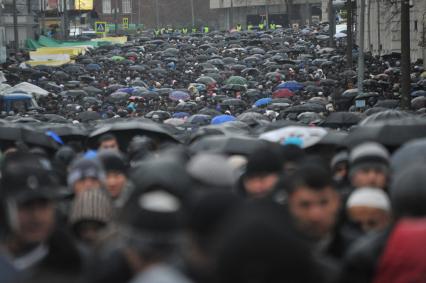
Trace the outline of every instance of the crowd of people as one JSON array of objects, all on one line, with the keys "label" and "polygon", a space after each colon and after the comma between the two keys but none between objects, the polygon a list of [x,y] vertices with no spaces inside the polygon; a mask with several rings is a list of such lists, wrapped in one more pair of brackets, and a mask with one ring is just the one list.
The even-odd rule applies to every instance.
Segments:
[{"label": "crowd of people", "polygon": [[399,54],[376,57],[366,54],[364,89],[358,91],[355,67],[349,68],[344,47],[325,47],[329,42],[325,25],[296,30],[279,28],[275,30],[173,34],[140,34],[122,45],[104,45],[76,57],[75,62],[61,67],[31,67],[24,62],[24,53],[3,64],[0,89],[4,96],[22,93],[22,83],[31,90],[40,107],[13,107],[1,113],[0,128],[0,282],[175,283],[228,283],[317,282],[331,283],[404,282],[426,282],[426,177],[426,119],[426,73],[418,61],[412,65],[412,110],[400,110]]}]

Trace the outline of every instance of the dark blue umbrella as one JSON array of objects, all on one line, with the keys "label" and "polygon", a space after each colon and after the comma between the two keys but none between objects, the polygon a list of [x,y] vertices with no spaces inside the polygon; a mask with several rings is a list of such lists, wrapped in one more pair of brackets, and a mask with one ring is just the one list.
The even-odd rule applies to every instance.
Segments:
[{"label": "dark blue umbrella", "polygon": [[208,125],[211,123],[212,117],[209,115],[197,114],[191,116],[187,119],[187,123],[189,123],[193,125],[197,125],[201,126]]},{"label": "dark blue umbrella", "polygon": [[413,92],[412,91],[411,96],[416,97],[422,96],[426,96],[426,90],[418,90]]},{"label": "dark blue umbrella", "polygon": [[225,123],[227,122],[236,121],[236,117],[235,117],[231,115],[220,115],[215,117],[214,117],[211,122],[212,125],[216,125]]},{"label": "dark blue umbrella", "polygon": [[174,101],[178,101],[181,100],[185,101],[190,99],[190,95],[187,93],[183,91],[173,91],[169,96],[170,99]]},{"label": "dark blue umbrella", "polygon": [[182,119],[186,117],[189,117],[190,115],[189,113],[185,112],[177,112],[173,114],[172,117],[175,118]]},{"label": "dark blue umbrella", "polygon": [[258,107],[266,106],[267,105],[272,103],[272,98],[263,98],[261,99],[260,99],[255,102],[255,106]]},{"label": "dark blue umbrella", "polygon": [[127,87],[129,88],[122,88],[117,91],[122,92],[130,94],[134,94],[132,93],[136,90],[132,87]]},{"label": "dark blue umbrella", "polygon": [[276,87],[278,88],[276,89],[288,89],[294,92],[303,89],[304,86],[301,84],[295,81],[289,81],[287,82],[282,83]]},{"label": "dark blue umbrella", "polygon": [[91,63],[92,64],[88,64],[86,67],[86,70],[91,71],[96,71],[101,70],[101,66],[99,64]]}]

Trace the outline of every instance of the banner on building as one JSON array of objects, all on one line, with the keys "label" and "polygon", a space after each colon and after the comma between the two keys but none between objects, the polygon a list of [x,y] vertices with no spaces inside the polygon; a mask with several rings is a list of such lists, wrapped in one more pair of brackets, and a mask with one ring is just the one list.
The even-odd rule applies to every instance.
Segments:
[{"label": "banner on building", "polygon": [[93,0],[75,0],[75,10],[93,10]]}]

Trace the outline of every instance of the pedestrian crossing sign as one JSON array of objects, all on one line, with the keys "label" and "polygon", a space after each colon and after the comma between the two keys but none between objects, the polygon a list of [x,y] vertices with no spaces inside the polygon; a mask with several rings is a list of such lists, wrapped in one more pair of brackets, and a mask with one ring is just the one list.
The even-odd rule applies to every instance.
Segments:
[{"label": "pedestrian crossing sign", "polygon": [[95,32],[98,33],[106,33],[106,22],[95,22]]},{"label": "pedestrian crossing sign", "polygon": [[129,19],[127,18],[123,18],[123,29],[128,29],[129,27]]}]

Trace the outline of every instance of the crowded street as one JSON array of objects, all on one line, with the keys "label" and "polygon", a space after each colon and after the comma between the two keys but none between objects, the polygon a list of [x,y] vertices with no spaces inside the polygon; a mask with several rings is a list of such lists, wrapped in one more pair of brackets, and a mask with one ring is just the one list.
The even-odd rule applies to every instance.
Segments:
[{"label": "crowded street", "polygon": [[328,24],[317,24],[289,28],[275,25],[218,31],[212,28],[186,29],[146,29],[130,35],[93,40],[63,41],[42,35],[26,42],[31,48],[12,53],[0,67],[0,282],[167,283],[269,283],[277,282],[323,283],[419,283],[426,282],[426,74],[421,58],[409,65],[410,92],[404,92],[401,79],[401,52],[375,55],[366,50],[362,53],[364,73],[359,71],[360,48],[355,43],[349,58],[345,31],[338,32],[330,39]]}]

